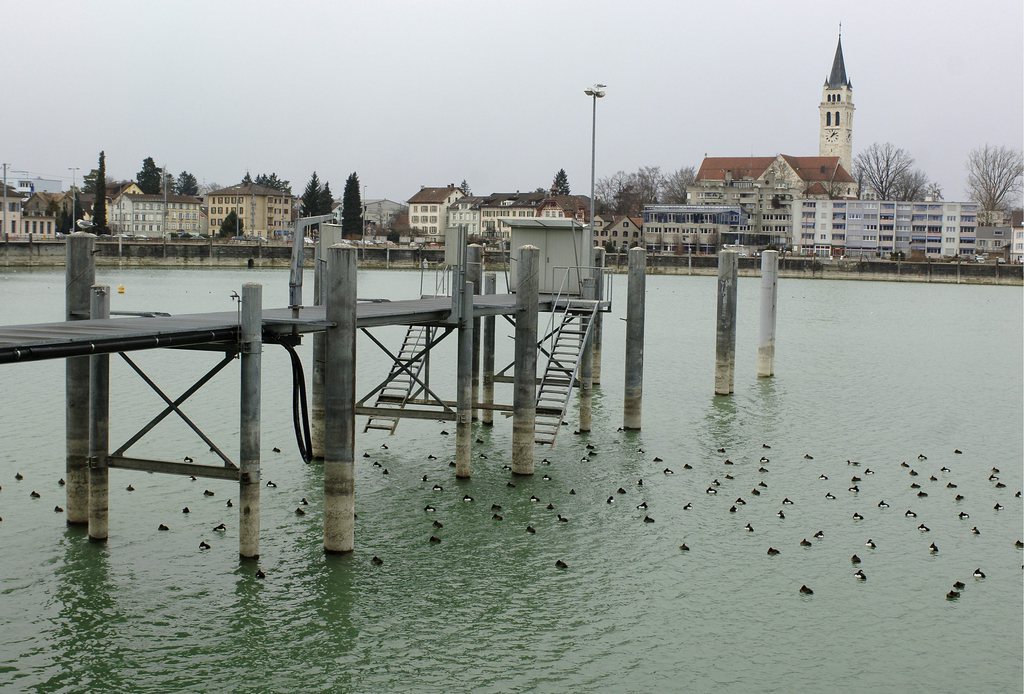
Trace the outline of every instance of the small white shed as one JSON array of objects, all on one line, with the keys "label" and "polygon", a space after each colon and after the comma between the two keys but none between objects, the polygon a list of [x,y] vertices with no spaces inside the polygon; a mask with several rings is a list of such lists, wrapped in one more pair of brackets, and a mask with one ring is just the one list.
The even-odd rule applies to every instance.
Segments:
[{"label": "small white shed", "polygon": [[503,221],[511,227],[510,262],[509,278],[512,291],[516,290],[519,247],[526,245],[539,247],[540,294],[566,294],[578,296],[582,294],[582,279],[591,275],[589,269],[592,265],[593,241],[591,229],[571,219],[550,218],[517,219],[511,218]]}]

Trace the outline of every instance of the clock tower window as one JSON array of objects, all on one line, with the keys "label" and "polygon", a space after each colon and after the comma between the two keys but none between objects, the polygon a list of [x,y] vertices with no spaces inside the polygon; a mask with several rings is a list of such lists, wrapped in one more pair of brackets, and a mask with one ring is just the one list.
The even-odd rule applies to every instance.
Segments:
[{"label": "clock tower window", "polygon": [[831,112],[826,112],[826,126],[829,127],[831,126]]},{"label": "clock tower window", "polygon": [[835,115],[835,125],[838,126],[840,125],[840,112],[836,110]]}]

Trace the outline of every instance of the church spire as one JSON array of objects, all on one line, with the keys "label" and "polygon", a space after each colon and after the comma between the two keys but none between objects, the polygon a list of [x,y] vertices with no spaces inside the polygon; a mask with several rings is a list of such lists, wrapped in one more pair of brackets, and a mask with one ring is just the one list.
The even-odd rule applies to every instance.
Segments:
[{"label": "church spire", "polygon": [[826,86],[833,89],[844,87],[853,88],[847,77],[842,49],[841,34],[840,34],[834,59],[830,74],[826,82]]}]

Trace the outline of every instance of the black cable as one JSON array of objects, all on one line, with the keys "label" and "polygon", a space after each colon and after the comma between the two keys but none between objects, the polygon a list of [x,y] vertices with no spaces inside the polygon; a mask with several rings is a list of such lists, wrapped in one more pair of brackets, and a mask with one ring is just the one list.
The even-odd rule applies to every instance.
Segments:
[{"label": "black cable", "polygon": [[300,359],[292,346],[286,343],[281,343],[290,355],[292,368],[293,384],[292,404],[293,424],[298,448],[303,461],[307,463],[313,459],[305,380],[302,364]]}]

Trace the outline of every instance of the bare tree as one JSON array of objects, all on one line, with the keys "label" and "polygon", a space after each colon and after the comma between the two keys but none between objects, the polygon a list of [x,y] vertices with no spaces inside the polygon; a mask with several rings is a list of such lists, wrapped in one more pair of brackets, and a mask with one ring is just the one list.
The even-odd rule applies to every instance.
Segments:
[{"label": "bare tree", "polygon": [[929,183],[925,192],[926,197],[930,198],[935,201],[940,201],[944,199],[941,185],[935,181],[929,182]]},{"label": "bare tree", "polygon": [[1002,146],[986,146],[971,151],[967,162],[968,174],[968,190],[972,199],[980,205],[979,223],[991,224],[996,211],[1005,211],[1020,194],[1022,177],[1024,173],[1024,159],[1021,152]]},{"label": "bare tree", "polygon": [[880,144],[875,143],[855,157],[854,166],[854,178],[871,188],[879,199],[888,200],[893,198],[900,180],[911,168],[914,161],[908,152],[889,143]]},{"label": "bare tree", "polygon": [[215,190],[223,189],[223,186],[218,183],[214,182],[207,183],[205,182],[199,186],[198,190],[200,195],[206,195]]},{"label": "bare tree", "polygon": [[645,205],[658,203],[665,184],[665,177],[658,166],[643,166],[637,172],[627,173],[620,170],[610,177],[599,179],[595,184],[598,211],[620,215],[639,215]]},{"label": "bare tree", "polygon": [[595,184],[595,190],[596,206],[599,213],[604,214],[620,214],[619,207],[620,202],[631,194],[631,186],[630,175],[621,170],[611,176],[598,179]]},{"label": "bare tree", "polygon": [[882,198],[903,201],[918,201],[923,200],[927,193],[929,186],[929,180],[926,174],[919,169],[907,171],[897,179],[893,189],[892,198]]},{"label": "bare tree", "polygon": [[693,166],[683,167],[665,177],[662,190],[661,201],[666,204],[683,204],[687,203],[686,189],[694,183],[696,174],[695,170]]}]

